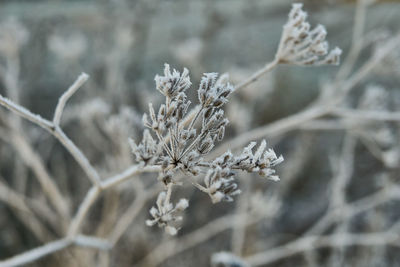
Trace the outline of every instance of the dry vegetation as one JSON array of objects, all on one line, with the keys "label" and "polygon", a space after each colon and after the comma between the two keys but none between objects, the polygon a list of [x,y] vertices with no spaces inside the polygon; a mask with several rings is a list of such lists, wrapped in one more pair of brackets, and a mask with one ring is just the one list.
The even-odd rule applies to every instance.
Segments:
[{"label": "dry vegetation", "polygon": [[[229,75],[213,73],[194,74],[194,83],[188,69],[178,71],[165,64],[164,74],[155,76],[155,89],[141,91],[142,81],[130,85],[122,73],[127,66],[124,57],[138,41],[123,19],[117,22],[116,48],[106,55],[106,75],[93,75],[94,81],[84,72],[42,115],[24,95],[23,61],[31,56],[22,53],[32,37],[23,23],[15,19],[3,19],[0,25],[0,105],[0,179],[0,266],[200,266],[353,266],[391,266],[399,260],[400,221],[398,209],[400,194],[399,179],[400,149],[400,89],[387,89],[384,81],[392,81],[392,87],[398,86],[400,71],[400,33],[365,29],[368,8],[373,8],[373,1],[359,0],[355,6],[351,45],[340,65],[341,48],[329,49],[325,26],[311,26],[301,4],[293,4],[272,61],[256,71],[236,70]],[[256,106],[268,102],[256,99],[272,95],[264,92],[278,68],[328,69],[329,64],[335,73],[321,83],[316,99],[295,113],[266,124],[259,123],[263,118]],[[77,60],[89,51],[83,34],[75,33],[66,38],[54,34],[47,39],[47,46],[65,66],[78,67]],[[202,40],[192,39],[173,50],[177,57],[191,68],[201,56]],[[88,93],[78,102],[73,101],[82,90]],[[95,90],[100,82],[106,90]],[[129,106],[125,98],[136,99]],[[260,109],[270,112],[268,104]],[[298,207],[294,203],[308,200]],[[135,86],[133,93],[126,89]]]}]

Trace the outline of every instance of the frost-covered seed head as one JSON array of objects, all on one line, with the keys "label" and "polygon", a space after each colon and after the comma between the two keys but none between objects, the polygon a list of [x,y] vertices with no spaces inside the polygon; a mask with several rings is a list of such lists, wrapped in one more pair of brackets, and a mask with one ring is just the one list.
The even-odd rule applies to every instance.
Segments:
[{"label": "frost-covered seed head", "polygon": [[284,26],[280,43],[276,56],[276,58],[279,63],[283,63],[301,65],[338,65],[340,60],[340,56],[342,52],[340,48],[335,48],[328,53],[329,46],[327,41],[325,41],[327,33],[325,27],[321,25],[317,25],[312,31],[309,22],[306,22],[307,14],[302,9],[302,4],[293,4],[290,12],[288,21]]},{"label": "frost-covered seed head", "polygon": [[155,75],[155,79],[156,83],[156,87],[161,93],[167,97],[172,98],[176,97],[180,93],[185,91],[191,86],[191,82],[189,76],[189,72],[185,67],[181,75],[177,70],[173,69],[172,74],[171,72],[169,64],[165,64],[164,72],[164,76]]}]

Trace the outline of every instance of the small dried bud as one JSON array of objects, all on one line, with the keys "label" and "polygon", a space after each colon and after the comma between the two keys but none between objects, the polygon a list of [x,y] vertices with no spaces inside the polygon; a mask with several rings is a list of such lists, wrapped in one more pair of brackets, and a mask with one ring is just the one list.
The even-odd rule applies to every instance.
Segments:
[{"label": "small dried bud", "polygon": [[221,201],[225,201],[229,202],[234,200],[232,197],[242,192],[237,188],[237,184],[232,182],[235,180],[232,178],[225,178],[222,176],[222,172],[221,168],[217,166],[216,168],[209,170],[204,180],[206,190],[210,197],[213,203],[217,203]]},{"label": "small dried bud", "polygon": [[225,133],[225,127],[223,126],[219,128],[217,138],[218,141],[222,141]]},{"label": "small dried bud", "polygon": [[167,193],[164,191],[159,193],[156,203],[157,207],[153,207],[150,209],[150,213],[153,219],[145,221],[148,226],[152,226],[156,224],[160,227],[164,227],[166,233],[172,235],[176,235],[178,230],[174,224],[182,220],[182,217],[178,215],[190,205],[186,199],[180,199],[178,203],[174,206],[167,197]]},{"label": "small dried bud", "polygon": [[209,135],[208,137],[201,141],[201,142],[198,147],[198,152],[199,150],[200,154],[205,154],[209,153],[214,146],[214,142],[212,138]]},{"label": "small dried bud", "polygon": [[204,113],[204,119],[206,119],[210,118],[210,117],[213,113],[214,109],[212,108],[208,108]]},{"label": "small dried bud", "polygon": [[132,139],[128,139],[133,153],[136,157],[136,159],[139,163],[143,163],[145,165],[150,164],[154,164],[160,156],[160,147],[155,141],[152,137],[148,130],[146,130],[145,129],[143,138],[140,144],[136,145],[136,144]]},{"label": "small dried bud", "polygon": [[156,88],[164,95],[172,99],[176,97],[180,93],[186,91],[191,85],[189,76],[189,72],[185,67],[181,75],[178,71],[174,69],[172,74],[169,65],[165,64],[164,72],[164,76],[155,75],[155,79],[156,83]]},{"label": "small dried bud", "polygon": [[173,173],[170,171],[164,173],[162,172],[160,173],[158,179],[159,181],[163,182],[164,185],[168,185],[168,184],[172,183],[172,177]]}]

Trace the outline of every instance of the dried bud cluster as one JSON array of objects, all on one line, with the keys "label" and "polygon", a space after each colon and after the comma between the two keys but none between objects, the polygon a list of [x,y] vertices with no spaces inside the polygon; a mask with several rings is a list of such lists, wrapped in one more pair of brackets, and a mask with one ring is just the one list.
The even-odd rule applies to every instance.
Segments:
[{"label": "dried bud cluster", "polygon": [[234,196],[240,193],[240,189],[237,189],[237,185],[234,181],[235,170],[240,170],[252,173],[257,173],[262,176],[275,181],[279,181],[279,177],[275,175],[275,170],[271,168],[283,161],[283,156],[277,157],[274,151],[271,149],[266,150],[266,142],[264,139],[254,154],[252,151],[257,142],[253,142],[248,145],[239,156],[233,156],[230,150],[214,160],[212,164],[213,167],[208,172],[204,180],[205,186],[206,187],[198,186],[201,190],[209,194],[214,204],[221,201],[232,201]]},{"label": "dried bud cluster", "polygon": [[221,201],[229,201],[227,202],[234,201],[232,197],[241,193],[236,183],[234,183],[234,177],[233,177],[235,173],[228,168],[222,168],[218,166],[208,170],[208,172],[204,179],[205,187],[203,191],[208,193],[213,203],[217,203]]},{"label": "dried bud cluster", "polygon": [[293,4],[290,12],[288,21],[284,26],[276,58],[280,63],[284,63],[302,65],[338,65],[340,60],[340,56],[342,52],[338,47],[335,48],[328,53],[329,44],[325,40],[327,33],[323,25],[319,25],[311,30],[310,24],[306,21],[307,13],[302,10],[302,4]]},{"label": "dried bud cluster", "polygon": [[169,64],[165,64],[164,76],[156,75],[155,79],[156,83],[156,87],[163,95],[167,97],[172,98],[176,96],[180,93],[186,91],[191,85],[189,76],[189,72],[185,67],[182,75],[178,71],[174,69],[172,74],[171,72]]},{"label": "dried bud cluster", "polygon": [[235,158],[232,163],[232,168],[237,169],[245,170],[249,172],[257,173],[262,176],[275,181],[279,181],[279,177],[275,175],[275,171],[271,168],[279,164],[284,160],[282,156],[277,157],[275,153],[272,149],[266,149],[266,142],[264,139],[253,155],[252,150],[256,144],[256,142],[251,142],[243,151],[241,155]]},{"label": "dried bud cluster", "polygon": [[164,227],[166,232],[171,235],[175,235],[178,230],[174,225],[177,222],[181,221],[182,217],[178,215],[189,206],[188,200],[183,198],[178,201],[175,206],[170,202],[170,191],[163,191],[159,193],[156,203],[156,207],[153,206],[150,210],[150,213],[153,218],[152,220],[147,220],[146,223],[148,226],[152,226],[156,224],[160,227]]},{"label": "dried bud cluster", "polygon": [[200,103],[202,107],[207,109],[218,108],[224,104],[228,102],[227,98],[234,90],[233,86],[227,83],[228,75],[222,75],[217,81],[218,73],[205,73],[201,80],[198,92],[198,96]]},{"label": "dried bud cluster", "polygon": [[234,90],[233,86],[229,84],[227,75],[222,75],[219,79],[217,73],[205,73],[199,85],[198,96],[200,104],[192,113],[188,113],[190,104],[185,92],[191,85],[187,68],[181,73],[175,70],[171,71],[169,65],[165,63],[164,76],[155,76],[156,87],[166,98],[165,104],[161,104],[157,112],[149,103],[149,114],[143,114],[143,124],[152,131],[158,140],[154,140],[149,130],[145,130],[142,142],[136,145],[134,141],[130,140],[131,147],[137,161],[144,165],[159,165],[162,170],[158,178],[168,189],[168,193],[160,193],[157,202],[157,208],[153,207],[150,212],[154,220],[147,221],[149,226],[156,224],[165,228],[168,233],[175,234],[177,230],[171,223],[182,220],[176,213],[182,211],[182,207],[187,207],[186,202],[182,200],[174,207],[169,201],[172,186],[179,184],[174,179],[174,175],[178,170],[190,176],[196,176],[202,173],[206,173],[203,186],[194,181],[194,185],[209,195],[214,203],[222,201],[232,201],[234,196],[240,193],[234,177],[236,169],[251,172],[255,172],[274,180],[278,180],[271,168],[283,161],[282,157],[277,158],[273,150],[265,150],[267,142],[263,141],[254,154],[252,152],[255,142],[251,143],[240,156],[234,157],[229,151],[213,161],[207,161],[203,158],[212,150],[216,142],[223,139],[228,119],[224,117],[223,105],[228,102],[228,97]]},{"label": "dried bud cluster", "polygon": [[132,139],[129,139],[129,141],[132,151],[136,158],[136,160],[144,165],[151,165],[155,163],[158,158],[161,151],[160,147],[157,143],[153,138],[147,128],[144,132],[143,138],[141,142],[137,146],[135,143]]}]

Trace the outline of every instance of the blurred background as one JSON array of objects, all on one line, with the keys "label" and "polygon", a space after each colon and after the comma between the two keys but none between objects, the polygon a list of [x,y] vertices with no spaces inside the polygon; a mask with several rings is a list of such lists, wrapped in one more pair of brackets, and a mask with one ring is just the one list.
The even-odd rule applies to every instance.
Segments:
[{"label": "blurred background", "polygon": [[[238,183],[243,193],[232,202],[213,205],[207,196],[197,190],[187,181],[175,194],[176,199],[187,197],[191,203],[177,237],[166,236],[161,229],[144,226],[159,189],[156,173],[143,175],[106,192],[96,203],[85,220],[82,233],[116,241],[112,250],[104,252],[82,248],[69,248],[31,263],[26,266],[192,266],[307,266],[400,266],[399,225],[400,115],[400,46],[398,45],[371,68],[362,80],[354,84],[339,105],[340,111],[278,131],[271,130],[263,136],[274,150],[285,157],[285,162],[277,169],[281,182],[266,181],[255,175],[240,175]],[[186,66],[190,71],[193,102],[197,103],[196,88],[203,72],[229,73],[231,82],[237,85],[274,58],[282,30],[293,1],[277,0],[163,1],[159,0],[43,1],[21,1],[1,0],[0,5],[0,93],[45,118],[51,119],[59,97],[83,71],[91,78],[69,101],[62,119],[62,126],[66,133],[85,154],[103,177],[118,173],[135,163],[126,139],[130,137],[140,141],[143,129],[141,118],[150,101],[157,105],[164,99],[155,89],[154,76],[162,73],[164,62],[181,71]],[[356,58],[347,60],[345,75],[338,76],[339,67],[329,66],[316,67],[280,66],[243,90],[235,93],[225,108],[230,122],[225,141],[257,128],[297,114],[308,108],[327,87],[340,87],[351,79],[400,32],[400,1],[364,1],[304,0],[304,9],[312,26],[325,25],[330,45],[342,48],[344,60],[351,50]],[[69,215],[74,214],[90,186],[85,174],[63,147],[45,131],[1,108],[0,117],[0,259],[5,259],[64,236],[67,219],[54,214],[51,202],[43,191],[39,177],[47,176],[53,180],[68,203]],[[363,25],[362,42],[352,46],[356,9]],[[360,110],[355,117],[342,109]],[[334,235],[336,239],[325,238]]]}]

